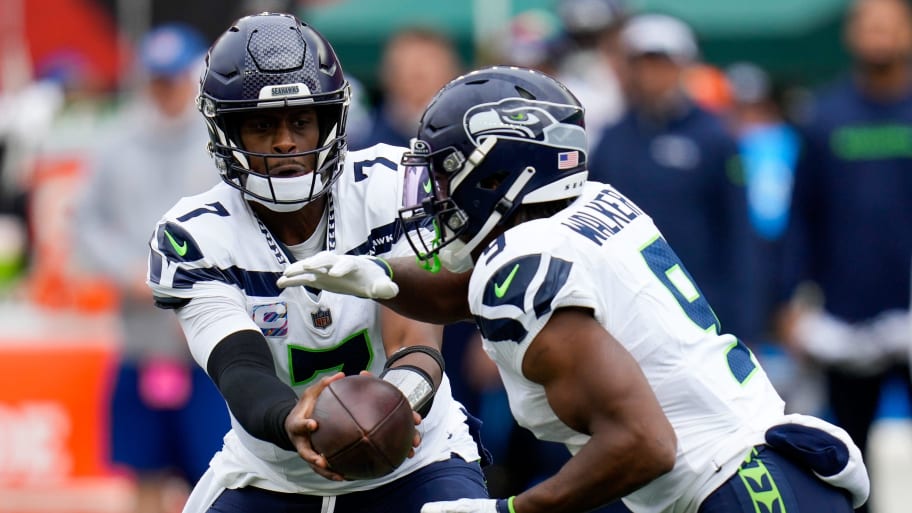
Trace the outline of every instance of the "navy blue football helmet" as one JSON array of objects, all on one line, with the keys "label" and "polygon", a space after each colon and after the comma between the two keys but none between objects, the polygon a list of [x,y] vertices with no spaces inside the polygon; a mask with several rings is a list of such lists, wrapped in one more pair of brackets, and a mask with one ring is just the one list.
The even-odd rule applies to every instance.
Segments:
[{"label": "navy blue football helmet", "polygon": [[[209,148],[224,182],[244,192],[246,198],[278,211],[294,211],[325,193],[341,173],[346,145],[344,137],[347,113],[350,100],[350,88],[334,50],[326,39],[310,26],[290,14],[262,13],[240,18],[210,47],[201,79],[197,105],[208,125],[210,140]],[[268,167],[270,154],[255,153],[244,149],[239,136],[239,115],[265,109],[278,109],[312,105],[316,110],[320,132],[318,148],[281,156],[287,158],[316,155],[316,172],[293,178],[280,178],[251,170],[250,157],[263,157]]]},{"label": "navy blue football helmet", "polygon": [[583,106],[563,84],[540,72],[519,67],[490,67],[473,72],[455,79],[438,92],[423,114],[417,136],[402,159],[406,170],[405,206],[399,214],[413,251],[427,261],[437,254],[444,266],[456,273],[472,267],[471,253],[495,228],[508,222],[521,205],[550,202],[577,197],[588,177],[586,162],[587,148]]}]

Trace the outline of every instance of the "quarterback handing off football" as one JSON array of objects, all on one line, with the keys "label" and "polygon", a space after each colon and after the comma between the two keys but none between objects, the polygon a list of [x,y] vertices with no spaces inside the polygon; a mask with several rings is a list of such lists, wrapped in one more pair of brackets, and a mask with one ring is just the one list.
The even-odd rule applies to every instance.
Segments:
[{"label": "quarterback handing off football", "polygon": [[311,434],[311,442],[314,449],[326,458],[331,469],[350,480],[377,478],[390,473],[404,461],[410,452],[415,434],[415,423],[412,410],[407,400],[400,390],[390,383],[376,377],[367,375],[353,375],[332,382],[318,396],[311,416],[318,422],[318,429]]}]

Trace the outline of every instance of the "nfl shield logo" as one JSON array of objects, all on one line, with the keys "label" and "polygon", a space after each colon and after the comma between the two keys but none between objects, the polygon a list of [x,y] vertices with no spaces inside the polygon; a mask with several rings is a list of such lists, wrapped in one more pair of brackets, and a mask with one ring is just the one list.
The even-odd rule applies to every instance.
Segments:
[{"label": "nfl shield logo", "polygon": [[332,324],[332,316],[329,310],[324,308],[319,310],[316,312],[311,313],[313,323],[316,328],[324,329],[328,327]]}]

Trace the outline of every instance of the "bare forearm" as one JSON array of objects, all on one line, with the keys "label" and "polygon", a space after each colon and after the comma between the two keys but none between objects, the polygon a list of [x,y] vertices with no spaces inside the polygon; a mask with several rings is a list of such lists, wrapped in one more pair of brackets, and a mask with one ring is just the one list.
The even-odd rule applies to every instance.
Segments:
[{"label": "bare forearm", "polygon": [[[549,405],[564,424],[577,432],[590,434],[589,440],[555,475],[516,497],[514,504],[516,513],[579,513],[625,496],[672,469],[675,463],[677,442],[675,433],[634,357],[583,308],[559,308],[528,347],[522,363],[522,372],[526,378],[544,386]],[[566,351],[568,339],[573,341],[573,351]]]},{"label": "bare forearm", "polygon": [[393,272],[393,279],[401,290],[395,298],[379,301],[401,315],[425,322],[437,324],[444,324],[471,319],[467,298],[469,277],[470,273],[454,274],[443,269],[436,273],[432,273],[418,266],[413,257],[403,257],[387,260]]},{"label": "bare forearm", "polygon": [[577,513],[587,511],[616,500],[638,489],[671,469],[667,464],[667,459],[653,455],[652,450],[631,438],[628,443],[619,444],[617,438],[607,443],[594,437],[554,475],[520,494],[513,500],[516,513]]}]

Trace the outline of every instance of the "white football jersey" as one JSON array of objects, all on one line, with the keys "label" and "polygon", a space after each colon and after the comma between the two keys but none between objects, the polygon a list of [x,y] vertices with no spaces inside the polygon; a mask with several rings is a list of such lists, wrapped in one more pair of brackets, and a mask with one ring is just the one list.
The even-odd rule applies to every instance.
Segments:
[{"label": "white football jersey", "polygon": [[[151,242],[149,284],[158,299],[193,299],[177,311],[195,359],[205,370],[209,356],[218,341],[239,330],[259,330],[265,336],[273,356],[278,377],[299,393],[318,379],[341,370],[350,375],[365,369],[379,375],[386,360],[379,322],[379,306],[373,301],[300,287],[278,288],[276,281],[293,258],[257,218],[239,191],[221,182],[207,192],[180,200],[160,221]],[[250,485],[281,492],[332,495],[377,487],[433,462],[451,458],[453,452],[470,461],[479,459],[477,447],[469,432],[461,405],[452,398],[449,381],[444,377],[429,414],[418,427],[423,441],[414,455],[391,474],[380,479],[337,482],[320,477],[296,454],[249,435],[232,415],[232,428],[225,438],[224,448],[214,456],[204,481],[209,490],[195,490],[191,502],[204,510],[221,489]],[[397,223],[403,178],[398,165],[403,149],[383,145],[347,154],[343,173],[331,190],[327,219],[327,246],[341,253],[387,256],[412,254]]]},{"label": "white football jersey", "polygon": [[[483,335],[483,347],[498,366],[515,419],[541,439],[564,443],[574,455],[590,438],[562,424],[548,403],[543,387],[522,376],[522,360],[530,344],[558,308],[576,306],[593,310],[595,319],[625,347],[638,362],[677,435],[677,459],[673,470],[623,499],[635,513],[671,513],[696,512],[700,502],[734,473],[751,447],[763,441],[763,432],[783,417],[784,404],[749,349],[732,335],[720,334],[718,320],[681,263],[646,213],[609,185],[589,181],[579,199],[555,216],[520,224],[491,243],[479,257],[470,282],[469,304]],[[574,351],[572,339],[566,341],[566,351]]]}]

